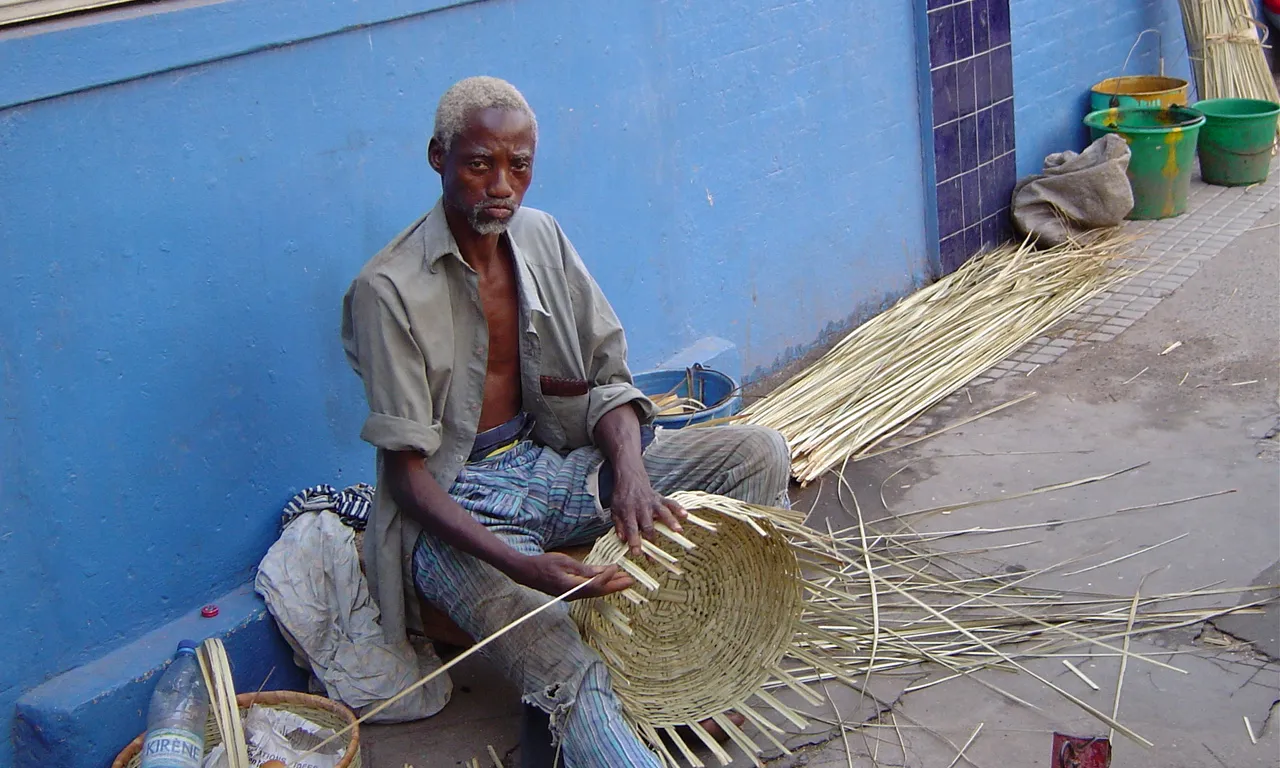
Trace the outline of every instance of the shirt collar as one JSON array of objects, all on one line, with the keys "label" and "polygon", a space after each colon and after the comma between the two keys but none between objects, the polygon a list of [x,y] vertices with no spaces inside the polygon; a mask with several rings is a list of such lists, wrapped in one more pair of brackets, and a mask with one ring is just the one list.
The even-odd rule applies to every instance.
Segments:
[{"label": "shirt collar", "polygon": [[[434,271],[438,262],[447,255],[452,255],[465,265],[455,239],[448,226],[441,198],[429,213],[423,224],[422,233],[424,245],[424,256],[428,267]],[[508,228],[506,236],[512,252],[518,280],[520,300],[528,311],[529,322],[528,327],[532,328],[532,313],[539,313],[545,316],[550,314],[541,301],[536,280],[519,246]],[[521,211],[517,210],[516,217],[520,216]]]},{"label": "shirt collar", "polygon": [[424,254],[427,266],[434,269],[438,261],[443,257],[451,253],[460,258],[459,249],[447,223],[441,197],[429,213],[423,223],[422,232],[424,244]]}]

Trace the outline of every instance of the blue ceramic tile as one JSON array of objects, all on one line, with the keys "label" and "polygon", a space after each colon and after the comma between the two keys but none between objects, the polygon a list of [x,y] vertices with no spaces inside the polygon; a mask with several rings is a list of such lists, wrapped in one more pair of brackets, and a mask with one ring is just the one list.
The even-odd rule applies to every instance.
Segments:
[{"label": "blue ceramic tile", "polygon": [[957,178],[937,185],[937,197],[940,237],[944,238],[962,230],[964,226],[964,214],[961,187],[961,180]]},{"label": "blue ceramic tile", "polygon": [[935,68],[955,61],[955,43],[953,17],[952,9],[946,9],[928,13],[928,21],[930,48],[930,57],[931,67]]},{"label": "blue ceramic tile", "polygon": [[966,1],[952,7],[955,45],[955,59],[959,60],[971,56],[975,53],[974,46],[974,34],[971,10],[972,6],[971,2]]},{"label": "blue ceramic tile", "polygon": [[988,216],[1008,208],[1016,181],[1016,168],[1013,152],[996,160],[990,165],[983,168],[983,176],[981,180],[982,194],[984,198],[983,215]]},{"label": "blue ceramic tile", "polygon": [[994,159],[995,155],[993,137],[993,109],[981,110],[977,115],[977,129],[978,159],[980,164],[989,162]]},{"label": "blue ceramic tile", "polygon": [[976,107],[979,111],[989,106],[993,103],[991,87],[990,60],[990,53],[985,53],[980,55],[973,60],[975,79]]},{"label": "blue ceramic tile", "polygon": [[980,225],[975,225],[965,230],[965,243],[966,257],[970,257],[982,250],[981,229]]},{"label": "blue ceramic tile", "polygon": [[956,72],[957,98],[956,104],[959,116],[972,115],[976,110],[976,60],[970,58],[955,65]]},{"label": "blue ceramic tile", "polygon": [[948,180],[958,175],[961,171],[959,139],[959,123],[954,122],[938,127],[934,131],[935,168],[936,177],[939,182]]},{"label": "blue ceramic tile", "polygon": [[981,211],[980,188],[978,171],[974,170],[966,173],[961,177],[961,185],[964,213],[964,223],[966,227],[977,223],[982,219]]},{"label": "blue ceramic tile", "polygon": [[1013,96],[1013,68],[1011,54],[1011,46],[1004,45],[993,50],[990,55],[990,71],[992,86],[992,98],[993,102]]},{"label": "blue ceramic tile", "polygon": [[1012,239],[1014,235],[1010,215],[1010,209],[1006,207],[999,210],[992,218],[995,222],[996,234],[996,243],[1003,243]]},{"label": "blue ceramic tile", "polygon": [[991,111],[993,115],[993,140],[994,152],[997,157],[1015,149],[1014,129],[1014,101],[1010,99],[999,103],[992,107]]},{"label": "blue ceramic tile", "polygon": [[940,257],[944,274],[950,274],[963,265],[968,254],[965,248],[965,237],[963,233],[957,233],[952,236],[942,240],[940,244]]},{"label": "blue ceramic tile", "polygon": [[990,30],[989,3],[993,0],[972,0],[973,37],[975,54],[985,51],[990,49]]},{"label": "blue ceramic tile", "polygon": [[1002,208],[1010,205],[1009,191],[1005,189],[998,164],[994,163],[980,167],[979,171],[980,193],[981,197],[980,214],[984,218],[993,215]]},{"label": "blue ceramic tile", "polygon": [[990,45],[993,48],[997,46],[1009,43],[1011,39],[1010,28],[1009,6],[1010,0],[988,0],[988,10]]},{"label": "blue ceramic tile", "polygon": [[939,125],[956,119],[959,115],[957,105],[958,96],[957,91],[956,68],[953,64],[931,72],[934,125]]},{"label": "blue ceramic tile", "polygon": [[981,225],[981,239],[983,250],[990,250],[999,245],[1002,240],[999,235],[999,224],[996,217],[993,216],[984,220]]},{"label": "blue ceramic tile", "polygon": [[959,138],[961,171],[967,171],[975,169],[978,165],[977,130],[977,117],[972,115],[959,120]]}]

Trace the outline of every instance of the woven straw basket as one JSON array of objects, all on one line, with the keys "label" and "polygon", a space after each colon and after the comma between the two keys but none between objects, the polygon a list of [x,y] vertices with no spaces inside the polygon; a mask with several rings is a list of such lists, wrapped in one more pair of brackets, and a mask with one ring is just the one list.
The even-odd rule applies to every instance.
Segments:
[{"label": "woven straw basket", "polygon": [[[320,696],[288,691],[276,691],[237,695],[237,700],[242,716],[253,704],[289,711],[324,727],[338,731],[350,725],[352,730],[341,738],[346,750],[337,768],[361,768],[358,727],[355,715],[342,704]],[[135,738],[115,759],[110,768],[139,768],[144,737],[144,733]],[[206,725],[205,744],[206,752],[223,740],[211,713]]]},{"label": "woven straw basket", "polygon": [[[748,699],[759,694],[788,654],[804,603],[799,564],[785,537],[766,519],[740,517],[689,504],[694,499],[680,499],[692,515],[682,537],[660,538],[643,561],[627,559],[625,547],[613,535],[600,538],[586,561],[590,564],[620,564],[638,580],[633,588],[604,598],[574,602],[570,610],[585,640],[604,657],[628,720],[642,737],[661,752],[662,732],[685,751],[676,726],[686,726],[705,743],[707,734],[696,724],[711,717],[724,726],[728,709],[743,712],[756,724]],[[705,521],[714,531],[693,522]]]}]

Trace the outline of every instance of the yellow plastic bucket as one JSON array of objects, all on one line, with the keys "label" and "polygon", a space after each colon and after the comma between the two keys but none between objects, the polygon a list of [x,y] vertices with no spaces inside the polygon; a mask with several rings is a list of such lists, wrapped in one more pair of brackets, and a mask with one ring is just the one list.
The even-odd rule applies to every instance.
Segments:
[{"label": "yellow plastic bucket", "polygon": [[1163,76],[1130,75],[1105,79],[1093,86],[1091,96],[1091,112],[1113,108],[1155,107],[1163,109],[1174,106],[1187,106],[1188,82],[1182,79]]}]

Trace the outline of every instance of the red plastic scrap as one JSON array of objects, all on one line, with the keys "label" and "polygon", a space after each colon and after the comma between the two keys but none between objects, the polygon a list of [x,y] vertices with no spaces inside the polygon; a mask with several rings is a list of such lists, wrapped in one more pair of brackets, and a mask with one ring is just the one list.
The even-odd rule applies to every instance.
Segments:
[{"label": "red plastic scrap", "polygon": [[1053,740],[1053,751],[1050,766],[1054,768],[1111,768],[1111,745],[1107,737],[1076,737],[1055,733]]}]

